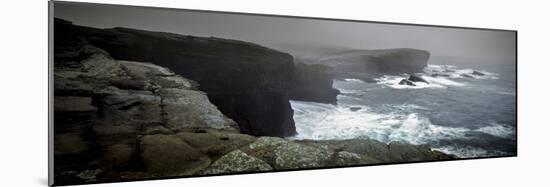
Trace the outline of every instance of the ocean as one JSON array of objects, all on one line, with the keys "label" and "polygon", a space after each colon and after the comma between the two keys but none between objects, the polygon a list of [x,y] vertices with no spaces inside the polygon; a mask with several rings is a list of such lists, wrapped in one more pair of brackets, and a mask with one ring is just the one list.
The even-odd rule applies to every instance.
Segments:
[{"label": "ocean", "polygon": [[399,81],[409,76],[405,75],[382,75],[374,80],[367,82],[355,79],[334,80],[333,87],[341,91],[336,105],[301,101],[291,101],[297,133],[292,139],[311,139],[315,140],[369,138],[387,143],[397,141],[418,145],[426,144],[436,150],[463,158],[501,156],[516,155],[516,67],[514,63],[480,63],[448,61],[441,60],[430,63],[419,76],[425,79],[428,83],[419,83],[415,86],[399,85]]}]

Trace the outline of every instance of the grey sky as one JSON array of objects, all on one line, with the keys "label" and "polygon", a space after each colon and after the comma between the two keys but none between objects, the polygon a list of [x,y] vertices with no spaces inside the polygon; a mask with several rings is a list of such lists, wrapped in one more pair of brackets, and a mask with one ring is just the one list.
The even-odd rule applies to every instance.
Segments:
[{"label": "grey sky", "polygon": [[248,41],[298,55],[302,55],[324,49],[332,49],[337,48],[350,49],[415,48],[429,50],[433,55],[472,58],[496,62],[515,62],[515,32],[415,26],[387,24],[333,21],[247,15],[201,12],[167,9],[133,7],[84,4],[68,4],[57,2],[54,8],[54,16],[71,21],[76,24],[101,28],[125,27],[156,31],[170,32],[188,35],[211,36]]}]

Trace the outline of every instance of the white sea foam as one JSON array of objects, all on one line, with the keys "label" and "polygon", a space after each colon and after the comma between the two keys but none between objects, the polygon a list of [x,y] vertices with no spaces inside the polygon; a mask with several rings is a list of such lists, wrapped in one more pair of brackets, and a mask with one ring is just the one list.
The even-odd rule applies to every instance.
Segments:
[{"label": "white sea foam", "polygon": [[[433,75],[444,76],[451,78],[469,79],[473,78],[474,79],[498,79],[498,74],[482,70],[464,69],[460,69],[455,66],[447,65],[434,65],[432,64],[427,66],[424,70],[425,73],[429,75]],[[476,71],[480,73],[484,75],[481,75],[474,73]]]},{"label": "white sea foam", "polygon": [[481,127],[481,128],[474,130],[476,131],[488,134],[499,137],[506,138],[512,137],[516,132],[515,128],[507,125],[497,123],[493,121],[492,121],[490,126]]},{"label": "white sea foam", "polygon": [[404,79],[408,79],[409,75],[395,76],[388,75],[384,75],[384,76],[374,79],[378,82],[376,83],[379,84],[383,85],[396,89],[411,89],[434,88],[446,88],[449,86],[463,86],[466,84],[462,83],[461,83],[442,77],[432,77],[424,75],[420,76],[422,78],[428,82],[429,83],[419,82],[414,82],[415,86],[407,85],[400,85],[399,82]]},{"label": "white sea foam", "polygon": [[442,146],[444,147],[433,148],[431,149],[442,152],[446,154],[452,154],[458,157],[463,158],[469,158],[478,157],[482,155],[485,156],[497,156],[495,155],[490,155],[488,151],[480,148],[467,147],[449,146]]},{"label": "white sea foam", "polygon": [[338,91],[342,94],[351,94],[358,93],[358,90],[354,90],[341,88],[337,88]]},{"label": "white sea foam", "polygon": [[383,106],[394,108],[400,110],[404,110],[408,111],[415,110],[428,110],[430,109],[422,106],[421,106],[413,104],[408,104],[392,105],[388,105],[384,104]]},{"label": "white sea foam", "polygon": [[399,82],[404,79],[408,79],[408,75],[400,76],[385,75],[383,76],[375,79],[376,83],[396,89],[412,89],[433,88],[445,88],[444,86],[436,84],[429,84],[422,82],[415,82],[416,86],[404,85],[400,85]]},{"label": "white sea foam", "polygon": [[496,93],[502,95],[516,95],[516,92],[514,91],[498,91],[494,93]]},{"label": "white sea foam", "polygon": [[466,69],[460,69],[455,66],[447,65],[438,65],[430,64],[424,69],[424,73],[416,74],[428,82],[429,83],[419,82],[414,82],[415,86],[407,85],[400,85],[399,82],[404,79],[406,79],[410,76],[408,74],[404,74],[399,76],[391,75],[385,75],[374,80],[378,82],[377,83],[391,88],[398,89],[412,89],[435,88],[442,88],[462,86],[466,84],[458,81],[464,81],[464,79],[498,79],[498,74],[480,70]]},{"label": "white sea foam", "polygon": [[447,86],[465,86],[463,85],[465,84],[461,83],[442,77],[436,77],[424,76],[420,76],[431,84],[435,84]]},{"label": "white sea foam", "polygon": [[[290,101],[295,112],[294,117],[296,124],[296,129],[298,133],[293,139],[313,139],[317,140],[336,139],[347,139],[367,137],[383,142],[388,143],[394,141],[400,141],[415,144],[424,144],[445,139],[450,139],[465,138],[465,133],[469,130],[464,128],[459,128],[445,127],[434,125],[426,118],[422,117],[415,113],[403,114],[381,114],[373,112],[366,106],[344,106],[298,101]],[[351,110],[352,107],[359,107],[359,110]]]},{"label": "white sea foam", "polygon": [[365,82],[359,79],[349,78],[345,78],[347,79],[343,79],[348,82],[352,82],[365,83]]},{"label": "white sea foam", "polygon": [[432,150],[434,150],[442,152],[448,154],[452,154],[460,158],[469,158],[484,157],[499,156],[510,155],[510,153],[502,152],[504,151],[493,150],[489,151],[481,148],[479,148],[468,146],[441,146],[443,147],[432,148]]}]

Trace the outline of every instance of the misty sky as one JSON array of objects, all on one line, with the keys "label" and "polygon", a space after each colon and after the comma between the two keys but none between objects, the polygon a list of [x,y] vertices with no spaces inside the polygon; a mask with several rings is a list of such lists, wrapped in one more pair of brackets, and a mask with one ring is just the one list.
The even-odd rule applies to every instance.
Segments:
[{"label": "misty sky", "polygon": [[327,49],[373,49],[396,48],[414,48],[427,50],[436,56],[446,56],[479,59],[483,61],[515,63],[515,50],[516,40],[514,32],[413,26],[385,24],[333,21],[260,16],[201,12],[165,9],[104,5],[82,4],[70,4],[55,2],[54,16],[71,21],[75,24],[101,28],[122,27],[177,33],[186,35],[211,36],[241,40],[255,43],[297,55],[305,55]]}]

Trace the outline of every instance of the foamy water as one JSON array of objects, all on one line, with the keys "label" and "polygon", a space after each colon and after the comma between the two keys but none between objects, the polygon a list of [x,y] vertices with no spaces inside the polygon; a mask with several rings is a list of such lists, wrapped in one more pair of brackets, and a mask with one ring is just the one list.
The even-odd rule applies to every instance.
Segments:
[{"label": "foamy water", "polygon": [[[408,78],[406,74],[398,76],[392,75],[385,75],[378,78],[375,83],[368,83],[358,79],[344,79],[344,81],[335,81],[335,86],[341,93],[338,97],[337,105],[299,101],[291,101],[291,105],[294,110],[294,118],[298,134],[291,139],[309,139],[320,140],[366,138],[374,139],[386,143],[397,141],[418,145],[427,144],[436,150],[462,157],[494,156],[507,153],[497,150],[489,150],[484,147],[477,147],[463,144],[478,136],[489,136],[506,139],[515,138],[515,127],[489,120],[483,123],[488,124],[477,127],[442,126],[432,123],[428,114],[437,115],[439,111],[446,112],[445,110],[409,103],[392,103],[373,105],[364,99],[373,97],[378,104],[382,100],[376,100],[377,97],[386,98],[376,94],[383,94],[394,89],[406,91],[401,94],[391,92],[392,94],[405,95],[426,89],[428,92],[453,88],[472,89],[464,87],[474,80],[498,80],[498,74],[480,70],[484,75],[478,75],[474,78],[465,78],[459,74],[472,73],[477,70],[467,69],[460,69],[455,66],[430,65],[423,74],[418,74],[429,83],[416,82],[417,86],[399,85],[399,81]],[[435,77],[431,76],[434,72],[444,72],[456,74],[446,77],[439,76]],[[461,145],[448,142],[461,141]]]},{"label": "foamy water", "polygon": [[[398,76],[394,75],[385,75],[374,80],[379,84],[396,89],[412,89],[435,88],[446,88],[452,86],[463,86],[467,83],[464,83],[464,79],[498,79],[498,74],[482,70],[464,69],[460,69],[455,66],[449,65],[429,65],[425,68],[424,72],[416,75],[420,77],[427,81],[429,83],[419,82],[414,82],[415,86],[409,85],[400,85],[399,82],[404,79],[406,79],[410,76],[407,74],[403,74]],[[358,79],[344,79],[347,81],[355,81]]]},{"label": "foamy water", "polygon": [[398,141],[416,144],[425,144],[444,139],[448,139],[465,138],[465,133],[469,129],[461,128],[454,128],[438,126],[431,124],[429,120],[414,113],[406,114],[383,114],[371,112],[367,106],[355,105],[334,105],[311,102],[295,101],[291,101],[291,105],[295,110],[294,117],[298,134],[293,139],[312,139],[319,140],[342,139],[365,138],[370,138],[387,143],[394,141]]}]

